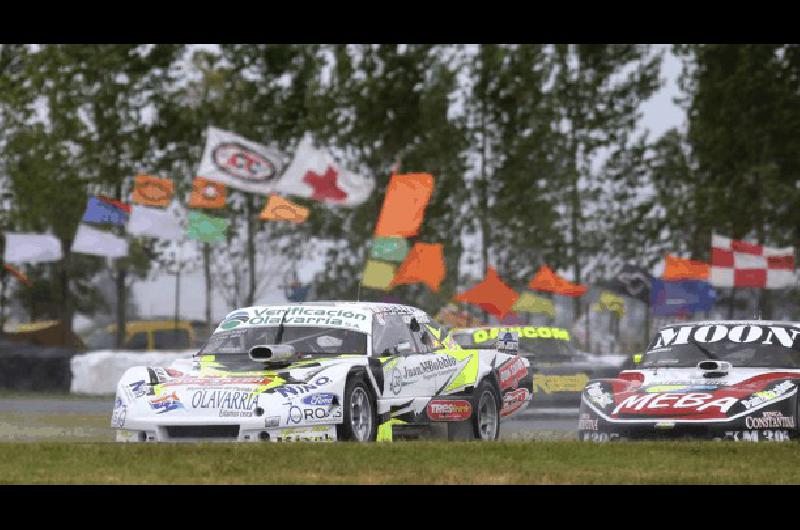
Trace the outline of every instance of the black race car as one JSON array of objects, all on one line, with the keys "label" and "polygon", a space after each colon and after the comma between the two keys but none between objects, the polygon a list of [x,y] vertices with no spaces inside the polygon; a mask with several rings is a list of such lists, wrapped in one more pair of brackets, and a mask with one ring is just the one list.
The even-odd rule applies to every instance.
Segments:
[{"label": "black race car", "polygon": [[595,378],[615,377],[621,370],[625,356],[598,356],[579,351],[573,345],[569,331],[560,327],[538,326],[523,326],[519,327],[489,327],[457,328],[450,330],[450,335],[461,347],[469,349],[492,349],[498,336],[503,331],[517,332],[519,339],[519,354],[529,360],[531,367],[531,374],[523,384],[525,388],[532,388],[533,396],[529,407],[537,409],[578,409],[580,402],[581,393],[588,381]]}]

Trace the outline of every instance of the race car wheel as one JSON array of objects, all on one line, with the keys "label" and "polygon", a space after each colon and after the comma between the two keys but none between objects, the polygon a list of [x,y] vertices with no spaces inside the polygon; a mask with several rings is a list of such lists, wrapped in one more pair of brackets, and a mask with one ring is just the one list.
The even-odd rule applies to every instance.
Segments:
[{"label": "race car wheel", "polygon": [[473,422],[475,438],[484,441],[497,440],[499,436],[500,424],[499,406],[500,398],[496,388],[490,383],[484,380],[477,388],[474,395],[474,405]]},{"label": "race car wheel", "polygon": [[376,407],[366,383],[362,379],[350,378],[346,385],[344,399],[344,417],[339,431],[341,439],[359,442],[375,441],[377,432]]}]

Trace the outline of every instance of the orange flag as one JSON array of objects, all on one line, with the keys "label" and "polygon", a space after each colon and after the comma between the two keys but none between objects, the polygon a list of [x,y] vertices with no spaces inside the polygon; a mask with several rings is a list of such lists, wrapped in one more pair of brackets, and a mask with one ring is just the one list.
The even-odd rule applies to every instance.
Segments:
[{"label": "orange flag", "polygon": [[438,292],[445,275],[445,267],[442,244],[433,244],[416,242],[397,271],[391,285],[393,286],[420,282],[429,286],[434,292]]},{"label": "orange flag", "polygon": [[282,221],[289,221],[295,223],[301,223],[307,220],[309,213],[309,209],[301,206],[279,196],[272,194],[269,198],[259,217],[263,220]]},{"label": "orange flag", "polygon": [[219,209],[225,206],[227,191],[225,185],[202,177],[196,177],[193,182],[193,188],[188,205],[191,208]]},{"label": "orange flag", "polygon": [[457,301],[469,303],[477,305],[489,313],[501,319],[510,311],[520,295],[505,283],[500,278],[496,271],[493,267],[489,267],[485,279],[475,286],[454,298]]},{"label": "orange flag", "polygon": [[532,290],[551,292],[555,294],[571,297],[579,297],[585,294],[589,290],[587,286],[572,283],[561,277],[546,265],[542,265],[532,280],[529,282],[528,287]]},{"label": "orange flag", "polygon": [[670,281],[683,280],[709,280],[710,265],[706,263],[689,259],[685,259],[675,256],[667,255],[665,269],[661,279]]},{"label": "orange flag", "polygon": [[415,173],[402,175],[393,175],[388,186],[382,209],[377,223],[375,233],[375,237],[390,237],[394,236],[407,237],[416,236],[424,217],[424,212],[432,193],[434,184],[434,178],[431,174],[423,173]]},{"label": "orange flag", "polygon": [[145,175],[140,175],[135,177],[134,189],[132,196],[132,202],[146,206],[165,207],[170,205],[174,191],[174,186],[172,180]]}]

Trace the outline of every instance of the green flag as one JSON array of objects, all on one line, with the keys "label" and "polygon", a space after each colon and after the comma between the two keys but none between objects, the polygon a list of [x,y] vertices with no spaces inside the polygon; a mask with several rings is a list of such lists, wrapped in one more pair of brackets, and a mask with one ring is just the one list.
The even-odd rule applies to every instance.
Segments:
[{"label": "green flag", "polygon": [[372,240],[370,257],[374,259],[393,262],[402,262],[409,251],[409,246],[407,240],[401,237],[377,237]]},{"label": "green flag", "polygon": [[188,238],[195,239],[207,243],[211,243],[225,238],[225,233],[229,223],[229,219],[213,217],[200,212],[190,211],[188,217]]}]

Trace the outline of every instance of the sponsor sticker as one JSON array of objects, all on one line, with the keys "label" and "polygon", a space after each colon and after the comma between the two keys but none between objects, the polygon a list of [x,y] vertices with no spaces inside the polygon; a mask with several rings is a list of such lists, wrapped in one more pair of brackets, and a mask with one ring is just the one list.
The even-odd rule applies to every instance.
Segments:
[{"label": "sponsor sticker", "polygon": [[498,368],[499,381],[500,389],[512,388],[518,386],[519,381],[527,375],[527,368],[523,359],[519,356],[515,356],[515,357],[506,362]]},{"label": "sponsor sticker", "polygon": [[251,411],[257,404],[257,394],[254,392],[244,392],[229,390],[198,390],[193,393],[192,398],[192,408],[199,409],[215,409],[246,410]]},{"label": "sponsor sticker", "polygon": [[796,388],[796,385],[790,381],[785,381],[768,390],[756,392],[748,399],[741,401],[745,408],[750,409],[777,398]]},{"label": "sponsor sticker", "polygon": [[427,406],[427,415],[433,421],[463,421],[469,419],[472,413],[472,407],[470,402],[466,400],[431,400]]},{"label": "sponsor sticker", "polygon": [[175,392],[164,395],[158,398],[150,400],[150,406],[157,414],[161,414],[175,410],[185,408]]},{"label": "sponsor sticker", "polygon": [[613,404],[613,399],[610,393],[602,389],[601,383],[597,382],[587,386],[585,390],[590,400],[601,407],[605,407],[609,405]]},{"label": "sponsor sticker", "polygon": [[112,412],[111,423],[112,427],[117,428],[124,427],[127,411],[127,407],[123,404],[121,398],[116,398],[115,406]]},{"label": "sponsor sticker", "polygon": [[332,393],[317,393],[306,396],[302,399],[302,403],[307,405],[324,406],[328,406],[332,405],[336,399],[336,395]]},{"label": "sponsor sticker", "polygon": [[513,413],[523,407],[529,399],[530,394],[526,388],[519,388],[518,389],[505,393],[503,397],[503,406],[500,412],[500,416],[507,416]]},{"label": "sponsor sticker", "polygon": [[270,441],[281,442],[288,442],[311,441],[317,442],[332,441],[336,441],[336,427],[332,425],[330,426],[318,426],[295,428],[288,428],[279,430],[267,431],[270,436]]},{"label": "sponsor sticker", "polygon": [[764,411],[761,417],[755,417],[749,416],[745,418],[745,424],[748,429],[774,428],[778,427],[795,428],[795,418],[791,416],[785,416],[776,411]]}]

